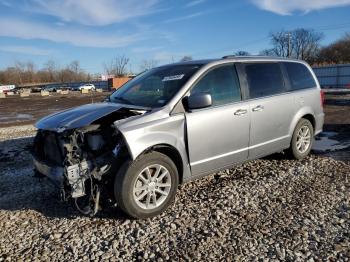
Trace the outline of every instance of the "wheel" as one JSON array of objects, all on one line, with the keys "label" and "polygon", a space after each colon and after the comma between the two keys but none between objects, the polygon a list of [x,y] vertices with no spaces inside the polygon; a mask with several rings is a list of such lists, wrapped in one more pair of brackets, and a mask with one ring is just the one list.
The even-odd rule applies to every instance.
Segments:
[{"label": "wheel", "polygon": [[314,134],[314,130],[312,125],[310,121],[306,119],[302,118],[298,123],[293,133],[292,139],[290,147],[288,151],[289,155],[293,158],[300,160],[306,157],[310,152],[313,144]]},{"label": "wheel", "polygon": [[156,152],[151,152],[140,157],[133,162],[125,163],[120,169],[115,177],[114,186],[114,192],[117,204],[128,216],[135,218],[144,218],[156,216],[164,211],[174,200],[178,185],[178,173],[175,165],[170,158],[163,154]]}]

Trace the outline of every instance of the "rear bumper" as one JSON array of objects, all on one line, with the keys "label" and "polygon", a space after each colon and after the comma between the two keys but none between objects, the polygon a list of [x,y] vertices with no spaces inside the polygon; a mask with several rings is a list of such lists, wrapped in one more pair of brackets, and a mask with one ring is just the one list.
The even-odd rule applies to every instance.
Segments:
[{"label": "rear bumper", "polygon": [[321,114],[316,115],[315,120],[316,120],[315,123],[316,121],[315,125],[316,123],[315,130],[315,135],[317,135],[323,131],[324,120],[325,114],[323,113],[319,113]]},{"label": "rear bumper", "polygon": [[32,156],[33,158],[34,169],[41,174],[45,176],[50,180],[57,186],[62,189],[64,178],[64,168],[59,166],[53,166],[38,159],[34,156]]}]

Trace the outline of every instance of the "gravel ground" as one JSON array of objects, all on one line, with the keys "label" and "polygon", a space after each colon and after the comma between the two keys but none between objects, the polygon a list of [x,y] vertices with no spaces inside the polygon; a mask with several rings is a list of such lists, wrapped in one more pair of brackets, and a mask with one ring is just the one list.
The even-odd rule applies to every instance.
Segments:
[{"label": "gravel ground", "polygon": [[[13,126],[10,128],[6,127],[4,128],[0,128],[0,141],[2,142],[8,140],[10,144],[11,140],[12,139],[27,137],[31,137],[35,135],[36,129],[33,125],[24,125],[22,126]],[[2,144],[2,148],[5,148],[4,144],[3,146]]]},{"label": "gravel ground", "polygon": [[[281,154],[248,163],[181,186],[176,197],[176,203],[160,216],[145,220],[132,220],[125,218],[118,208],[112,208],[101,212],[94,218],[85,217],[77,213],[70,204],[57,201],[56,190],[45,180],[39,181],[31,177],[32,173],[28,146],[33,138],[27,138],[4,140],[15,137],[15,132],[7,133],[0,129],[0,151],[0,261],[44,260],[57,261],[116,260],[233,260],[246,261],[259,260],[263,261],[274,260],[301,261],[310,260],[350,261],[350,165],[327,157],[311,156],[302,161],[287,160]],[[29,136],[34,130],[32,126],[16,129],[19,135]]]}]

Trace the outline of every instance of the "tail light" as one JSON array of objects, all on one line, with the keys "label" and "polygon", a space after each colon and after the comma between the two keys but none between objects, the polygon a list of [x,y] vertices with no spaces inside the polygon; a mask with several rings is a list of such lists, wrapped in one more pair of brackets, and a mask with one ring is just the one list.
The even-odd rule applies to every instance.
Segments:
[{"label": "tail light", "polygon": [[321,104],[323,107],[324,105],[325,99],[325,95],[324,91],[321,90],[320,92]]}]

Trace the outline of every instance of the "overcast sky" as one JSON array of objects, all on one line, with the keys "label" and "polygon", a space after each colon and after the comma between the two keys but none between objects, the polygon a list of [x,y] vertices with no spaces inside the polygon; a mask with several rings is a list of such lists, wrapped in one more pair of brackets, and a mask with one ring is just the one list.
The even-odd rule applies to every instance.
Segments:
[{"label": "overcast sky", "polygon": [[191,0],[97,0],[0,0],[0,68],[13,65],[15,61],[32,61],[40,67],[51,58],[63,66],[73,60],[79,60],[83,69],[92,73],[104,71],[102,65],[114,56],[124,54],[131,58],[131,69],[136,72],[142,59],[155,59],[161,64],[179,60],[183,55],[191,55],[194,59],[218,57],[241,50],[255,54],[269,46],[268,32],[282,29],[311,28],[324,32],[325,36],[323,44],[329,43],[350,31],[350,0]]}]

